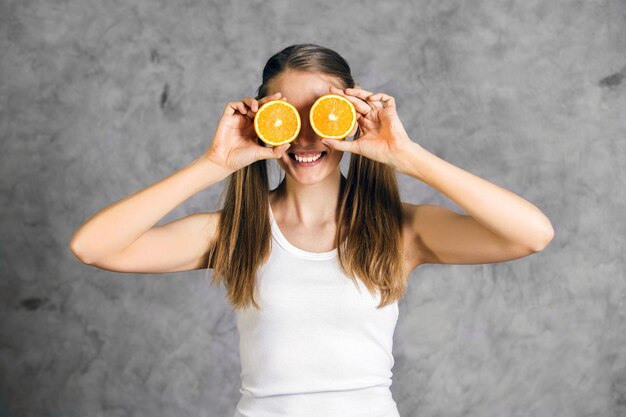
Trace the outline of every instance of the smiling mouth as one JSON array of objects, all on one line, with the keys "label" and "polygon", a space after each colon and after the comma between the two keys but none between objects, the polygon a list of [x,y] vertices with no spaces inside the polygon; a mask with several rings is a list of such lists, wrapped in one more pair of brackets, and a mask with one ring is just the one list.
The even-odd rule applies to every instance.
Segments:
[{"label": "smiling mouth", "polygon": [[[288,152],[288,154],[289,158],[297,162],[300,162],[296,160],[295,155],[294,153]],[[327,152],[322,150],[321,155],[316,161],[320,159],[321,159],[327,155]]]}]

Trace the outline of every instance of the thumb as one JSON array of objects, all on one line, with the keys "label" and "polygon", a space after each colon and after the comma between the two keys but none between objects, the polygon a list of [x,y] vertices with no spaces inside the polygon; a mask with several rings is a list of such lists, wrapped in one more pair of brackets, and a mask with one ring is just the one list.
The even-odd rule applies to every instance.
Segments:
[{"label": "thumb", "polygon": [[345,152],[353,152],[355,143],[352,141],[332,139],[325,138],[320,141],[334,150]]},{"label": "thumb", "polygon": [[264,147],[262,153],[261,151],[260,159],[277,159],[281,158],[283,154],[292,144],[289,143],[274,147]]}]

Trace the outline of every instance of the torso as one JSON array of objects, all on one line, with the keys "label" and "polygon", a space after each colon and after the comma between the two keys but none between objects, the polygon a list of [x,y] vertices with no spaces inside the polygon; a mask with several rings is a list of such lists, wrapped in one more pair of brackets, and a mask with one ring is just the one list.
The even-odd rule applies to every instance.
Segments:
[{"label": "torso", "polygon": [[[312,245],[315,250],[331,248],[323,252],[307,251],[296,246],[286,238],[270,205],[270,219],[272,230],[272,243],[269,257],[256,274],[256,298],[261,310],[250,307],[237,310],[236,316],[241,364],[241,398],[237,405],[234,417],[259,415],[316,417],[345,415],[348,411],[356,416],[400,417],[390,389],[393,363],[393,335],[399,314],[398,301],[392,302],[379,309],[380,294],[371,294],[357,274],[351,281],[337,261],[337,251],[330,247]],[[304,240],[290,232],[293,240],[305,247]],[[324,226],[325,243],[330,243],[332,238]],[[289,217],[283,209],[283,218]]]}]

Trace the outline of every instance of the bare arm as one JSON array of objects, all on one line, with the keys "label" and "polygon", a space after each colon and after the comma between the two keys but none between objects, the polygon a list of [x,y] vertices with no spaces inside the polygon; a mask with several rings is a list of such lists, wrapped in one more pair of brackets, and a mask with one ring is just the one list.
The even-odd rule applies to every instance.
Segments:
[{"label": "bare arm", "polygon": [[229,102],[225,107],[209,150],[180,170],[161,180],[112,204],[89,218],[74,234],[70,243],[71,251],[84,263],[117,272],[160,273],[198,269],[204,267],[209,246],[216,232],[220,213],[196,213],[161,226],[154,225],[169,212],[196,193],[218,182],[244,167],[259,160],[281,157],[290,144],[273,147],[265,147],[258,144],[253,124],[254,116],[261,104],[272,99],[281,99],[281,94],[277,93],[258,100],[247,97],[238,102]]},{"label": "bare arm", "polygon": [[461,214],[445,208],[433,205],[410,206],[414,214],[412,224],[414,240],[414,258],[419,258],[421,263],[438,263],[461,264],[492,263],[521,258],[544,249],[553,238],[554,231],[550,221],[536,206],[512,192],[447,162],[414,143],[407,147],[400,166],[400,171],[424,182],[441,192],[462,207],[469,214]]},{"label": "bare arm", "polygon": [[[469,220],[468,227],[464,229],[463,233],[475,235],[479,232],[483,237],[491,236],[493,241],[488,244],[499,242],[526,247],[532,252],[541,251],[551,241],[554,232],[551,223],[544,213],[527,200],[508,190],[460,168],[434,155],[416,143],[412,143],[403,155],[403,162],[400,166],[400,172],[422,181],[444,194],[466,211],[475,220]],[[471,236],[458,236],[462,239],[467,239]],[[445,236],[440,236],[435,239],[445,239]],[[452,233],[449,238],[456,238]]]},{"label": "bare arm", "polygon": [[384,93],[374,94],[361,88],[337,89],[331,85],[329,92],[341,94],[353,103],[360,116],[357,120],[363,132],[356,141],[345,141],[321,140],[327,145],[341,151],[353,152],[389,165],[404,174],[426,183],[458,204],[468,214],[462,214],[434,205],[423,205],[417,206],[405,203],[412,246],[409,256],[414,266],[423,263],[487,263],[519,258],[544,249],[554,237],[554,230],[547,216],[530,202],[508,190],[460,168],[432,154],[411,139],[404,128],[397,113],[394,97]]},{"label": "bare arm", "polygon": [[[70,247],[73,253],[83,262],[89,264],[97,264],[125,252],[169,212],[193,195],[227,177],[232,171],[214,162],[203,155],[178,171],[159,181],[116,202],[95,214],[76,230],[71,240]],[[153,229],[150,234],[164,241],[165,235],[174,233],[174,226],[164,225]],[[166,254],[152,251],[152,257],[158,257]],[[196,216],[192,218],[194,225],[198,225],[200,219]],[[157,250],[158,242],[152,241],[153,249]],[[187,227],[192,226],[187,219]]]}]

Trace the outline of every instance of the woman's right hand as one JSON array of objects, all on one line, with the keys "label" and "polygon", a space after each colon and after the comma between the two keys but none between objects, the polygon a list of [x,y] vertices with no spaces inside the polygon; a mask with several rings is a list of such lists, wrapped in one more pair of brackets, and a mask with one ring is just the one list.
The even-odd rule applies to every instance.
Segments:
[{"label": "woman's right hand", "polygon": [[275,158],[279,159],[291,144],[285,144],[275,147],[265,147],[257,143],[258,138],[254,128],[254,117],[260,106],[271,100],[286,100],[279,91],[273,95],[264,97],[258,100],[249,96],[238,102],[229,102],[226,106],[217,128],[211,145],[204,155],[208,159],[233,172],[238,170],[258,160]]}]

